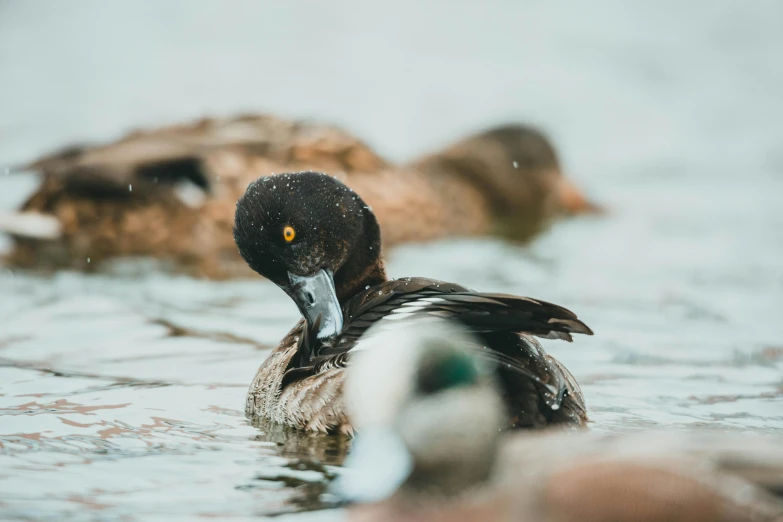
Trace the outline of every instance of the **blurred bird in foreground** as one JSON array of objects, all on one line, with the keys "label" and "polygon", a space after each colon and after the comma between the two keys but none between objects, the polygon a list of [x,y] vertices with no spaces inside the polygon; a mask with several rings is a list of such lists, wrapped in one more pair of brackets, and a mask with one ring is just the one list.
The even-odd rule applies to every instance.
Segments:
[{"label": "blurred bird in foreground", "polygon": [[121,257],[149,257],[161,259],[169,268],[214,279],[251,274],[237,253],[232,237],[234,206],[250,182],[266,174],[316,169],[338,177],[355,191],[374,209],[384,232],[385,246],[444,237],[501,234],[525,240],[555,217],[597,210],[562,173],[556,153],[548,139],[535,129],[517,125],[503,126],[465,139],[444,150],[404,165],[392,165],[356,137],[330,126],[282,120],[271,116],[243,116],[229,119],[205,119],[194,123],[136,132],[107,145],[73,147],[39,159],[24,168],[42,174],[41,184],[17,212],[0,216],[0,230],[9,233],[15,242],[7,261],[12,266],[50,269],[65,268],[95,271],[106,260]]},{"label": "blurred bird in foreground", "polygon": [[773,521],[783,518],[783,503],[775,495],[783,495],[783,441],[756,436],[700,432],[645,433],[613,436],[561,431],[511,433],[498,431],[503,419],[497,385],[487,362],[466,348],[465,333],[454,325],[431,319],[396,323],[397,328],[374,332],[374,349],[356,355],[347,376],[346,392],[358,435],[338,487],[344,496],[359,504],[348,509],[349,520],[357,522],[410,521],[659,522]]}]

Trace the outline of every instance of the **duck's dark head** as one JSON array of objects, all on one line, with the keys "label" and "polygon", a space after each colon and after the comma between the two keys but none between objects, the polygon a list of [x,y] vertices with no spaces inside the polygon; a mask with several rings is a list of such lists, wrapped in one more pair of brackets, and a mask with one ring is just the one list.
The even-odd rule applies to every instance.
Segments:
[{"label": "duck's dark head", "polygon": [[283,289],[294,300],[310,326],[321,339],[337,333],[342,329],[341,304],[368,285],[375,285],[386,279],[381,256],[381,240],[379,226],[371,210],[357,194],[333,177],[317,172],[300,172],[262,177],[250,184],[245,193],[238,201],[235,216],[234,237],[240,253],[251,268]]}]

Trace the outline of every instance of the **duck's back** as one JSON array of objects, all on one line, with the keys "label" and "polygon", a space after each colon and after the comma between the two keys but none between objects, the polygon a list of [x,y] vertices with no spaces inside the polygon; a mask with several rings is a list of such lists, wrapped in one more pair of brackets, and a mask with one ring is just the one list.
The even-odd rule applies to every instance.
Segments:
[{"label": "duck's back", "polygon": [[155,257],[194,274],[216,278],[250,274],[249,270],[238,256],[231,234],[235,204],[250,182],[263,175],[309,169],[346,173],[373,172],[389,165],[360,140],[334,127],[284,120],[269,116],[249,116],[227,119],[207,119],[191,124],[133,133],[122,139],[106,145],[74,147],[39,159],[26,168],[42,173],[42,184],[21,207],[20,212],[46,216],[58,222],[59,236],[45,240],[17,233],[9,261],[17,266],[90,269],[112,257],[143,256]]}]

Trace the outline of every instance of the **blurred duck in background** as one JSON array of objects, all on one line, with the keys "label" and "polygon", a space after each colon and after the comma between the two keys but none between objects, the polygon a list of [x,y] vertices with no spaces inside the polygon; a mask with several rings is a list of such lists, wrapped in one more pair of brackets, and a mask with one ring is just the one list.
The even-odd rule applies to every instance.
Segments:
[{"label": "blurred duck in background", "polygon": [[498,362],[498,374],[505,396],[505,427],[534,429],[554,425],[582,426],[587,420],[582,392],[570,372],[540,346],[535,337],[572,341],[572,334],[592,335],[592,330],[568,309],[539,300],[503,294],[475,292],[458,284],[418,277],[388,280],[381,252],[381,232],[375,214],[357,194],[335,178],[322,173],[302,172],[263,177],[252,183],[236,206],[234,237],[240,253],[251,268],[280,287],[296,304],[303,317],[261,365],[248,391],[245,414],[252,419],[267,420],[310,431],[351,433],[354,427],[346,411],[343,392],[344,372],[354,352],[368,349],[364,335],[372,325],[393,323],[410,315],[451,317],[470,328],[480,340],[484,357]]},{"label": "blurred duck in background", "polygon": [[783,494],[783,441],[755,436],[689,432],[598,435],[583,431],[501,432],[504,421],[502,401],[491,362],[474,349],[468,333],[454,323],[436,319],[409,319],[383,329],[373,328],[367,335],[374,347],[356,354],[346,377],[346,399],[358,433],[337,490],[348,500],[359,504],[350,508],[348,519],[354,522],[509,521],[552,522],[668,522],[771,521],[783,518],[783,504],[777,496]]},{"label": "blurred duck in background", "polygon": [[42,174],[41,184],[16,213],[0,216],[0,229],[10,234],[15,243],[6,261],[12,266],[51,269],[63,268],[95,270],[106,260],[123,257],[150,257],[159,259],[172,269],[210,278],[225,278],[250,274],[236,251],[231,235],[235,203],[250,182],[265,174],[315,169],[339,177],[373,208],[384,231],[385,246],[444,237],[501,234],[523,240],[532,236],[555,217],[598,210],[563,176],[554,147],[537,129],[515,125],[500,127],[460,141],[445,150],[404,165],[392,165],[357,138],[331,126],[283,120],[272,116],[244,116],[230,119],[206,119],[193,123],[133,133],[108,145],[73,147],[34,161],[24,169]]}]

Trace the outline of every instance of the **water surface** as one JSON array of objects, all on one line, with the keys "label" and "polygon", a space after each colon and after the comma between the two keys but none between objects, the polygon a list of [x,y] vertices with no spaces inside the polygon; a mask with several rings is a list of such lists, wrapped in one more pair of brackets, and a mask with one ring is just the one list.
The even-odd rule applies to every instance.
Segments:
[{"label": "water surface", "polygon": [[[783,433],[783,204],[783,84],[781,6],[778,2],[708,2],[684,6],[674,2],[628,3],[603,1],[559,10],[543,5],[499,2],[481,9],[432,4],[381,9],[341,1],[333,11],[314,3],[299,9],[240,3],[51,4],[44,10],[22,2],[0,4],[0,164],[13,164],[72,140],[108,139],[135,125],[152,125],[208,112],[227,113],[246,108],[339,121],[394,159],[405,159],[491,122],[526,119],[542,123],[555,137],[571,174],[610,209],[608,216],[560,223],[528,246],[487,239],[407,246],[388,253],[391,276],[419,275],[452,280],[477,289],[524,294],[559,303],[576,311],[597,333],[570,344],[548,340],[545,347],[562,360],[582,383],[596,431],[697,427]],[[125,264],[109,274],[44,276],[7,270],[0,272],[0,517],[11,519],[145,520],[208,517],[239,519],[328,508],[334,504],[326,485],[340,471],[345,439],[300,435],[277,428],[250,426],[243,416],[245,390],[265,354],[298,318],[296,309],[278,288],[259,280],[215,283],[164,274],[145,264]],[[32,176],[0,176],[0,207],[13,208],[35,184]],[[324,521],[340,513],[318,510],[306,517]]]}]

